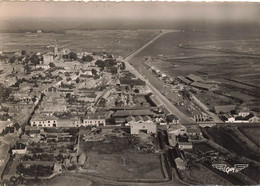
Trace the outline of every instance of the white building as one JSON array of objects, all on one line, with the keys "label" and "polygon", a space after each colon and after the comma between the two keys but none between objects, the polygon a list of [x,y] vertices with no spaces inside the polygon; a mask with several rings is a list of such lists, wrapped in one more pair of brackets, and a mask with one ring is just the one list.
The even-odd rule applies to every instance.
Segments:
[{"label": "white building", "polygon": [[96,127],[102,126],[106,126],[106,122],[104,114],[100,113],[96,113],[92,114],[87,114],[84,120],[83,119],[83,124],[81,125],[86,126],[98,126]]},{"label": "white building", "polygon": [[49,65],[52,61],[53,63],[53,58],[54,60],[53,55],[52,53],[47,53],[43,55],[43,64],[45,65]]},{"label": "white building", "polygon": [[32,126],[47,127],[57,127],[57,124],[58,118],[54,116],[50,115],[46,116],[47,115],[34,115],[30,122],[31,127]]},{"label": "white building", "polygon": [[156,133],[157,129],[157,127],[156,123],[155,123],[151,121],[146,122],[142,121],[138,121],[140,122],[130,122],[130,133],[133,134],[139,134],[140,132],[149,133]]}]

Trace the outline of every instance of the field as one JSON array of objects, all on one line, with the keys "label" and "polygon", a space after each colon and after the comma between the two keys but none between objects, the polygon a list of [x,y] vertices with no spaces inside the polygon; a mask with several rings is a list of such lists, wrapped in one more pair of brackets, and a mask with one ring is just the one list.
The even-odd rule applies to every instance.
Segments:
[{"label": "field", "polygon": [[39,34],[33,33],[0,33],[0,51],[10,52],[11,51],[20,51],[24,49],[27,51],[38,52],[36,51],[42,52],[51,51],[46,46],[57,44],[62,47],[70,49],[77,52],[87,51],[88,52],[102,52],[104,51],[112,54],[116,56],[125,56],[141,46],[150,40],[158,34],[158,30],[107,30],[85,31],[70,30],[65,32],[64,34],[44,33]]},{"label": "field", "polygon": [[180,171],[181,178],[185,181],[189,183],[189,182],[193,185],[202,184],[223,185],[230,185],[230,183],[213,172],[207,169],[207,168],[200,164],[194,164],[192,167],[187,170],[184,171]]},{"label": "field", "polygon": [[121,154],[123,155],[115,154],[91,154],[87,156],[87,160],[84,166],[85,171],[92,174],[96,174],[100,176],[109,177],[117,179],[133,180],[144,179],[163,179],[164,175],[161,168],[160,160],[160,156],[155,154],[147,154],[143,155],[139,154]]},{"label": "field", "polygon": [[218,50],[231,52],[245,54],[256,55],[260,55],[260,46],[259,44],[260,40],[227,40],[223,41],[206,42],[202,42],[192,43],[188,45],[189,47],[202,49],[207,50]]},{"label": "field", "polygon": [[64,186],[78,185],[76,186],[88,186],[92,185],[92,182],[85,179],[74,177],[62,175],[60,176],[58,176],[50,180],[45,184],[47,185]]},{"label": "field", "polygon": [[240,127],[237,129],[239,129],[241,133],[242,133],[253,142],[259,147],[260,145],[260,128],[258,127]]},{"label": "field", "polygon": [[[259,146],[257,146],[249,140],[252,139],[256,139],[257,137],[259,127],[242,127],[242,130],[247,132],[247,136],[243,135],[243,133],[240,133],[238,129],[235,127],[210,127],[212,128],[205,129],[208,135],[212,138],[214,142],[223,147],[235,155],[233,158],[227,160],[229,163],[233,165],[239,163],[247,163],[250,165],[246,169],[241,172],[252,180],[258,183],[259,183],[259,175],[258,177],[260,170],[259,163],[254,163],[252,164],[251,160],[254,160],[254,162],[259,162]],[[242,159],[243,157],[248,158],[243,160]],[[201,148],[200,146],[197,147]]]},{"label": "field", "polygon": [[[250,108],[255,111],[260,111],[259,103],[260,101],[259,87],[260,81],[259,77],[260,71],[260,65],[259,61],[260,57],[258,52],[260,41],[260,33],[248,34],[239,30],[233,33],[223,32],[207,32],[203,33],[193,32],[180,32],[168,33],[160,37],[131,60],[131,62],[137,69],[141,69],[140,64],[144,57],[151,57],[150,61],[153,66],[157,66],[164,73],[172,77],[185,76],[191,73],[201,76],[207,80],[219,82],[220,84],[220,91],[225,95],[229,95],[231,98],[225,97],[224,102],[228,103],[241,104]],[[210,95],[207,100],[201,100],[205,105],[208,102],[211,108],[217,104],[224,104],[221,100],[224,97],[220,95]],[[217,98],[218,102],[213,98]]]}]

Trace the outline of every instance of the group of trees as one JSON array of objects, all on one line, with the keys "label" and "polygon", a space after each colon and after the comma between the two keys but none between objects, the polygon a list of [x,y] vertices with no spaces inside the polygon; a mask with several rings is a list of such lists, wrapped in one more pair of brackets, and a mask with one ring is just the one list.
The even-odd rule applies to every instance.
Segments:
[{"label": "group of trees", "polygon": [[74,52],[69,52],[71,53],[62,55],[62,57],[63,59],[76,60],[78,59],[77,54]]},{"label": "group of trees", "polygon": [[0,104],[3,102],[7,101],[7,100],[12,92],[12,89],[8,88],[6,88],[3,86],[4,85],[0,83]]},{"label": "group of trees", "polygon": [[53,170],[54,169],[50,166],[38,165],[33,165],[27,168],[22,165],[24,164],[19,164],[17,167],[17,171],[19,174],[23,174],[23,175],[39,177],[40,176],[48,176],[52,174]]},{"label": "group of trees", "polygon": [[91,62],[93,59],[93,57],[89,55],[83,55],[82,59],[81,57],[81,62]]}]

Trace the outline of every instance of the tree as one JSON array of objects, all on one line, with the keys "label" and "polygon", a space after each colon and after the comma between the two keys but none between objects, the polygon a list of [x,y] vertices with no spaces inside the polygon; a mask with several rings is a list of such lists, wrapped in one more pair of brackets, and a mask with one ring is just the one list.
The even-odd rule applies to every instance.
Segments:
[{"label": "tree", "polygon": [[15,61],[15,56],[13,56],[9,59],[9,63],[13,64]]},{"label": "tree", "polygon": [[17,132],[20,128],[20,125],[17,123],[15,123],[14,126]]},{"label": "tree", "polygon": [[126,66],[124,62],[122,62],[120,68],[121,70],[125,70],[126,68]]},{"label": "tree", "polygon": [[80,78],[78,76],[76,79],[76,83],[79,83],[80,82]]},{"label": "tree", "polygon": [[111,66],[111,73],[113,74],[117,74],[117,68],[113,66],[112,68]]},{"label": "tree", "polygon": [[54,68],[55,66],[56,65],[52,62],[50,63],[49,64],[50,68]]},{"label": "tree", "polygon": [[40,60],[39,57],[35,54],[33,54],[30,58],[31,63],[36,66],[36,65],[40,64]]},{"label": "tree", "polygon": [[77,60],[77,54],[74,52],[70,52],[68,55],[69,59],[76,60]]},{"label": "tree", "polygon": [[139,89],[135,89],[134,91],[135,93],[139,93]]},{"label": "tree", "polygon": [[93,57],[89,55],[84,56],[86,55],[84,55],[81,59],[81,61],[86,62],[91,62],[93,59]]},{"label": "tree", "polygon": [[21,53],[21,55],[26,55],[27,51],[26,53],[26,50],[22,50]]},{"label": "tree", "polygon": [[31,69],[29,65],[27,63],[24,67],[24,71],[27,73],[29,73]]},{"label": "tree", "polygon": [[96,75],[97,74],[97,70],[95,69],[93,69],[91,70],[93,75]]}]

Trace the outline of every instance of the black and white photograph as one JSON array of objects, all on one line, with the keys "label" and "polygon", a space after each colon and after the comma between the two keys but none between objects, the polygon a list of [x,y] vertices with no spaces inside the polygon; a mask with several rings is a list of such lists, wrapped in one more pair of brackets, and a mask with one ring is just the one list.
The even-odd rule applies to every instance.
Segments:
[{"label": "black and white photograph", "polygon": [[256,2],[178,1],[130,1],[26,1],[0,1],[0,183],[4,186],[131,186],[233,185],[260,185],[260,3]]}]

